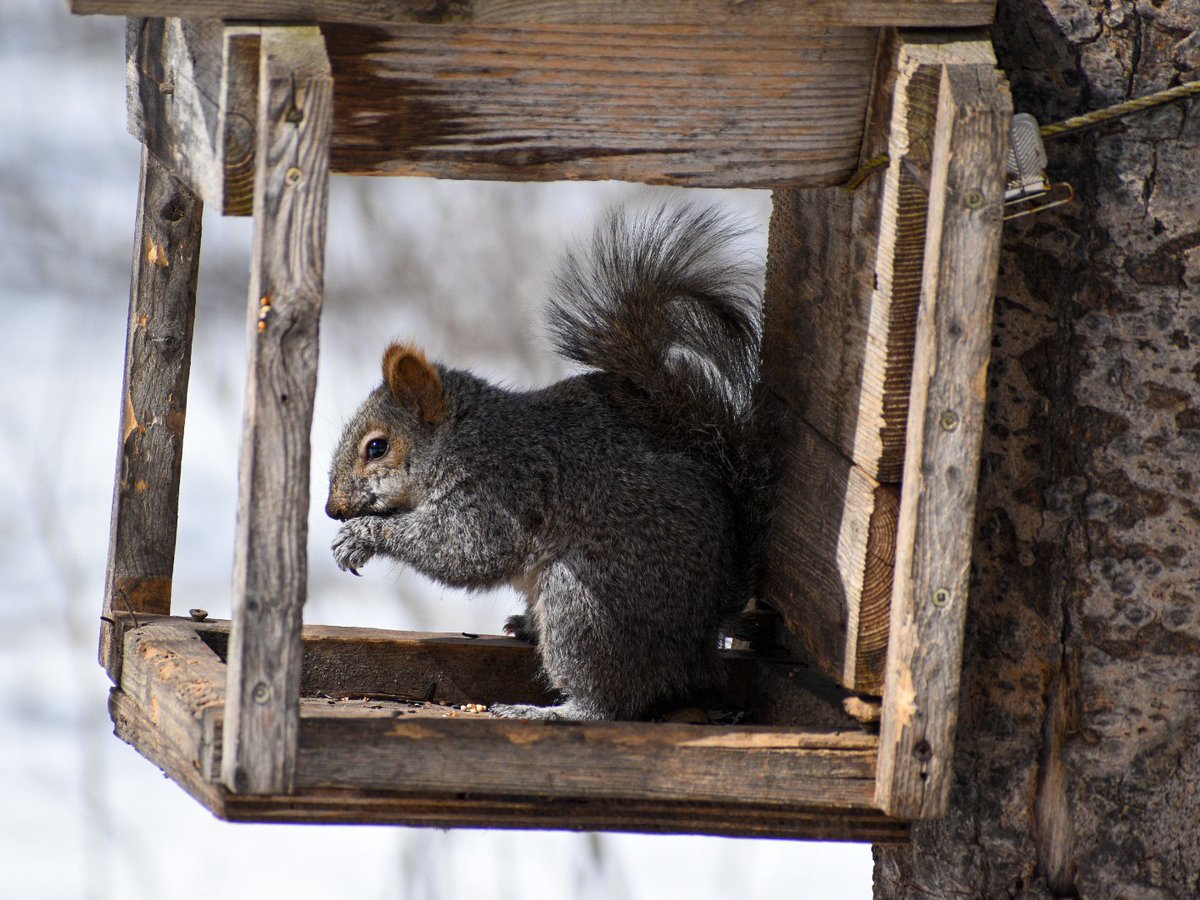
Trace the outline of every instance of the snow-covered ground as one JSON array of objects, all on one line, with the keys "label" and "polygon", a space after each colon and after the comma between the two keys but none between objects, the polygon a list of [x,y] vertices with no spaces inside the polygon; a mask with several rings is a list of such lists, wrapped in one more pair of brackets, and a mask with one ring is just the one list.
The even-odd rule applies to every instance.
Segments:
[{"label": "snow-covered ground", "polygon": [[[473,898],[862,898],[870,894],[870,853],[866,846],[704,838],[355,827],[248,826],[219,823],[111,733],[105,703],[108,684],[94,657],[115,449],[139,146],[124,131],[122,21],[69,18],[61,0],[4,0],[0,11],[0,629],[0,900],[47,898],[334,897]],[[541,341],[538,314],[543,282],[565,235],[584,231],[604,204],[648,190],[616,184],[520,185],[335,178],[332,189],[326,304],[314,442],[313,497],[323,498],[325,466],[342,420],[377,378],[377,357],[388,335],[414,337],[435,355],[514,384],[544,383],[562,372]],[[181,502],[174,605],[228,616],[236,465],[241,402],[249,222],[206,215]],[[492,632],[517,605],[509,593],[464,596],[375,562],[356,580],[335,571],[327,549],[334,530],[316,502],[311,522],[309,622]],[[721,200],[765,226],[769,197],[739,192]]]}]

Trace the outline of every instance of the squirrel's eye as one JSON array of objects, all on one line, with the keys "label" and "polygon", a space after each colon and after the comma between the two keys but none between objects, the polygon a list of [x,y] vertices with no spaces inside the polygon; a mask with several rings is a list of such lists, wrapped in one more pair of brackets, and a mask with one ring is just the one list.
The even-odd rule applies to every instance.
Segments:
[{"label": "squirrel's eye", "polygon": [[366,454],[368,459],[373,460],[381,458],[388,451],[389,445],[387,440],[383,438],[374,438],[366,444]]}]

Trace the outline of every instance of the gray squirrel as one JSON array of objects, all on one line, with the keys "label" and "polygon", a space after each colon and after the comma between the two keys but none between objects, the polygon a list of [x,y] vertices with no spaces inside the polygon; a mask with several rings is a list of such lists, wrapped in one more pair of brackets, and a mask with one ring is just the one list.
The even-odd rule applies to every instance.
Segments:
[{"label": "gray squirrel", "polygon": [[740,229],[714,209],[685,206],[632,214],[617,207],[601,220],[589,244],[568,252],[553,285],[547,316],[558,353],[589,370],[541,389],[520,392],[493,385],[471,373],[429,361],[416,347],[392,343],[382,357],[383,378],[347,425],[333,457],[326,513],[343,522],[331,546],[339,568],[356,573],[374,555],[390,556],[447,585],[475,588],[513,585],[526,595],[526,613],[508,619],[506,631],[536,646],[546,680],[564,699],[554,706],[492,704],[490,712],[499,717],[584,720],[646,718],[710,692],[722,683],[718,652],[723,624],[743,608],[753,592],[759,546],[770,501],[771,466],[756,418],[762,307],[757,269],[734,250]]}]

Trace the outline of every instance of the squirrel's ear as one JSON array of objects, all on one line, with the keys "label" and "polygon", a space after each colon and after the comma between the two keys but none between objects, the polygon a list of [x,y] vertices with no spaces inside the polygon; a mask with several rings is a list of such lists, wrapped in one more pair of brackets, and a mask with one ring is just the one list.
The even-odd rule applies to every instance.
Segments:
[{"label": "squirrel's ear", "polygon": [[440,424],[446,418],[445,401],[440,377],[434,366],[428,362],[423,352],[417,348],[393,343],[386,349],[382,363],[383,375],[393,397],[398,403],[414,410],[425,423],[432,425]]}]

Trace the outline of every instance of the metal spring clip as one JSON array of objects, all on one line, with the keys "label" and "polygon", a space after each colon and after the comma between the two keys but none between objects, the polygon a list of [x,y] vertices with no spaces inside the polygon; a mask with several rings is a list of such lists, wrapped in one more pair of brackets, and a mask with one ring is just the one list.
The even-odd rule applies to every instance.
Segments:
[{"label": "metal spring clip", "polygon": [[1047,157],[1037,121],[1031,114],[1020,113],[1013,116],[1010,133],[1010,148],[1007,161],[1007,181],[1005,195],[1005,222],[1070,202],[1074,197],[1074,189],[1066,182],[1050,183],[1046,175]]}]

